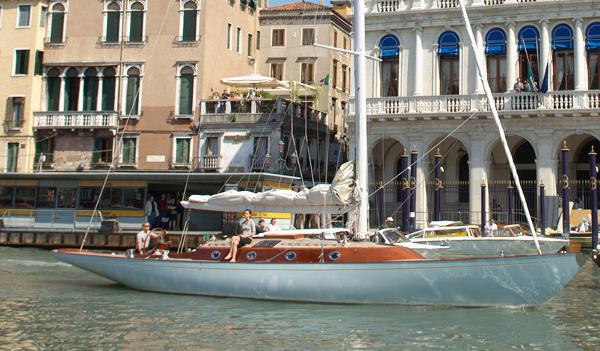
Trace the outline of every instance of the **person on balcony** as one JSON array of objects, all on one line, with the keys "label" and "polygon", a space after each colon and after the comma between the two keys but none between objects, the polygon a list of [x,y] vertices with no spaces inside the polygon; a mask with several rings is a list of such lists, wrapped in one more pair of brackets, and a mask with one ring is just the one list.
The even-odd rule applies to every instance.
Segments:
[{"label": "person on balcony", "polygon": [[514,92],[523,92],[524,90],[524,84],[522,82],[520,77],[518,77],[517,80],[517,82],[515,83],[513,88]]}]

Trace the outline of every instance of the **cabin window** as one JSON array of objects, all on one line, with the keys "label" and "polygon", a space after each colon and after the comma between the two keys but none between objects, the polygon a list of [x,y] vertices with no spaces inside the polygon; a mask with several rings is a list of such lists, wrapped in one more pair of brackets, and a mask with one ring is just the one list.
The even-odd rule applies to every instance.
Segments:
[{"label": "cabin window", "polygon": [[57,189],[53,187],[41,187],[38,189],[37,202],[37,208],[56,208],[56,195]]},{"label": "cabin window", "polygon": [[123,188],[106,188],[102,196],[101,205],[101,209],[119,209],[123,208],[123,203],[122,199],[123,195]]},{"label": "cabin window", "polygon": [[79,203],[79,208],[86,209],[94,209],[99,198],[100,193],[101,189],[100,187],[84,187],[80,188]]},{"label": "cabin window", "polygon": [[76,206],[76,200],[77,188],[61,188],[60,190],[59,188],[58,203],[58,207],[61,208],[75,208]]},{"label": "cabin window", "polygon": [[19,208],[35,208],[36,194],[37,187],[17,187],[15,194],[15,203],[14,207]]},{"label": "cabin window", "polygon": [[123,205],[124,209],[143,209],[144,205],[143,201],[145,189],[143,188],[124,188]]},{"label": "cabin window", "polygon": [[14,187],[0,186],[0,207],[4,208],[8,208],[13,207],[14,193]]}]

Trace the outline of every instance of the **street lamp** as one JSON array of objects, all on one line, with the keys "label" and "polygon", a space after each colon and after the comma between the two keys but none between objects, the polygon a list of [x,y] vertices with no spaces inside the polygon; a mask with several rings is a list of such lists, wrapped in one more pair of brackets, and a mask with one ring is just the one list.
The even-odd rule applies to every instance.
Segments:
[{"label": "street lamp", "polygon": [[289,171],[293,169],[297,163],[297,155],[295,151],[290,157],[291,168],[287,166],[286,161],[283,156],[285,144],[281,139],[278,144],[279,157],[276,162],[276,163],[273,167],[269,167],[271,162],[271,157],[268,153],[265,157],[265,165],[268,170],[273,170],[278,168],[279,174],[283,174],[284,169]]}]

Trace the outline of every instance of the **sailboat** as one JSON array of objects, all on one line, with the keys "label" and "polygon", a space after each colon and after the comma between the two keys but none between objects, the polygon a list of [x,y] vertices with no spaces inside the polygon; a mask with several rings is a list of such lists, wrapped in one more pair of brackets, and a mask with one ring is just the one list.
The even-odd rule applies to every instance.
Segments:
[{"label": "sailboat", "polygon": [[[131,252],[100,252],[78,249],[59,249],[52,252],[56,258],[131,288],[155,292],[292,301],[354,304],[358,303],[469,306],[523,306],[540,304],[552,297],[568,283],[581,267],[576,253],[563,252],[549,254],[477,257],[452,259],[428,258],[407,246],[389,245],[363,240],[367,233],[367,159],[366,118],[365,73],[364,1],[355,1],[355,17],[357,142],[356,173],[352,165],[346,165],[331,185],[321,185],[302,194],[277,191],[256,194],[231,192],[205,197],[192,197],[183,205],[189,208],[240,211],[251,206],[260,211],[276,208],[280,212],[285,208],[298,213],[340,213],[351,208],[356,212],[356,224],[351,239],[345,236],[332,240],[323,240],[324,234],[306,235],[292,238],[272,236],[257,240],[239,249],[235,264],[224,259],[229,247],[228,241],[209,241],[188,252],[142,255]],[[348,183],[348,174],[354,180]],[[162,243],[163,249],[170,244]]]}]

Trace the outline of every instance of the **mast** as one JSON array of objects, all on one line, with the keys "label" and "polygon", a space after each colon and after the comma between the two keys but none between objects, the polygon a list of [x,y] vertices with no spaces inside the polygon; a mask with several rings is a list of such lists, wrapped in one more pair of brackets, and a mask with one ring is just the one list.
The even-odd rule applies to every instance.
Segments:
[{"label": "mast", "polygon": [[[515,185],[519,194],[527,220],[529,226],[537,249],[540,255],[541,251],[535,230],[524,194],[521,187],[520,182],[513,159],[512,155],[507,144],[506,137],[495,106],[493,96],[488,82],[483,75],[483,64],[479,52],[471,27],[463,0],[459,0],[459,2],[464,21],[465,27],[468,33],[471,42],[471,46],[474,52],[477,66],[480,78],[482,81],[485,93],[487,97],[489,106],[497,126],[504,149],[513,177],[515,181]],[[482,213],[485,213],[485,206],[482,210]]]},{"label": "mast", "polygon": [[355,36],[355,50],[357,54],[355,57],[355,97],[356,105],[355,109],[356,143],[356,181],[359,194],[359,199],[357,215],[357,230],[356,234],[358,239],[364,238],[368,230],[368,194],[367,173],[368,169],[367,150],[367,133],[366,110],[366,93],[365,91],[366,83],[365,26],[365,7],[364,0],[354,0],[355,24],[354,32]]}]

